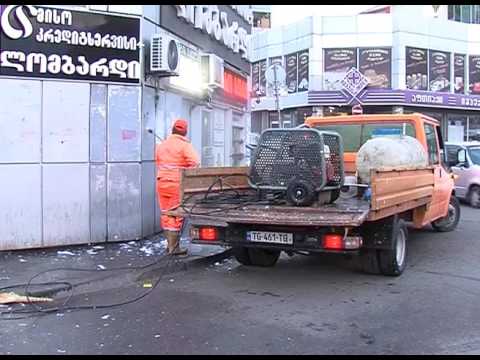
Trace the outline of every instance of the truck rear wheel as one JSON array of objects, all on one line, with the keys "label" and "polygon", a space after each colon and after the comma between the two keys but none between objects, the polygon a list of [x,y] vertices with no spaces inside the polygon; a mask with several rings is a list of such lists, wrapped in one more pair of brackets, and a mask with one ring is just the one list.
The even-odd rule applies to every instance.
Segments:
[{"label": "truck rear wheel", "polygon": [[279,257],[281,252],[278,250],[271,250],[255,248],[249,248],[248,251],[251,264],[255,266],[270,267],[275,265]]},{"label": "truck rear wheel", "polygon": [[380,274],[388,276],[399,276],[404,270],[406,266],[407,247],[408,231],[405,222],[397,216],[392,217],[375,222],[370,223],[364,230],[364,235],[368,241],[366,248],[361,249],[360,254],[360,262],[363,272],[371,274]]},{"label": "truck rear wheel", "polygon": [[383,275],[392,276],[398,276],[402,274],[406,266],[407,247],[408,231],[405,223],[401,218],[394,223],[391,242],[391,248],[378,250],[378,259],[380,271]]},{"label": "truck rear wheel", "polygon": [[450,198],[450,202],[448,208],[448,212],[445,217],[432,222],[433,229],[439,232],[446,232],[453,231],[457,227],[460,217],[460,204],[458,199],[452,194]]},{"label": "truck rear wheel", "polygon": [[380,273],[377,250],[373,249],[362,249],[360,255],[360,259],[362,271],[369,274],[378,274]]},{"label": "truck rear wheel", "polygon": [[244,247],[234,247],[233,250],[233,254],[236,260],[243,265],[252,265],[249,254],[248,249]]}]

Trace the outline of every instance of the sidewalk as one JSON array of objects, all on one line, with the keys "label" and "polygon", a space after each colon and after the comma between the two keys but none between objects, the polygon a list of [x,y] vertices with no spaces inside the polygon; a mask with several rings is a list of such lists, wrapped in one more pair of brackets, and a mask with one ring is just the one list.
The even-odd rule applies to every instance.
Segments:
[{"label": "sidewalk", "polygon": [[[116,274],[109,270],[123,267],[132,268],[129,275],[131,279],[138,280],[138,276],[143,278],[147,272],[140,273],[132,269],[157,262],[164,264],[168,261],[175,264],[162,271],[166,274],[172,273],[211,262],[221,261],[230,255],[229,250],[219,246],[208,246],[191,244],[188,240],[182,239],[181,246],[189,250],[187,257],[174,257],[169,260],[165,257],[166,241],[160,234],[143,240],[124,242],[114,242],[86,245],[76,245],[42,249],[7,251],[0,253],[0,263],[4,266],[0,267],[0,288],[13,285],[26,283],[35,275],[45,271],[64,268],[87,269],[93,270],[83,277],[88,279],[92,274],[101,275],[103,279],[108,278],[108,287],[122,286],[125,281],[125,275],[116,275],[117,281],[112,281]],[[53,273],[47,273],[35,279],[32,283],[52,280]],[[93,287],[99,289],[105,289],[105,281],[93,280],[98,282]],[[158,271],[159,267],[153,264],[151,272]],[[82,281],[82,274],[76,273],[77,278]],[[103,276],[113,273],[113,276]]]}]

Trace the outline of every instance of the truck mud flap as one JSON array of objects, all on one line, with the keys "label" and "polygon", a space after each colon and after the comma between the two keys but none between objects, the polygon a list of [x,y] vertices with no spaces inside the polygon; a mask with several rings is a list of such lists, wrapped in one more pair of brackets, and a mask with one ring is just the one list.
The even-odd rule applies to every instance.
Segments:
[{"label": "truck mud flap", "polygon": [[394,215],[387,218],[376,221],[370,222],[365,222],[360,228],[360,233],[363,239],[363,247],[367,249],[391,249],[393,245],[392,242],[392,235],[394,228],[394,226],[398,220],[398,215]]}]

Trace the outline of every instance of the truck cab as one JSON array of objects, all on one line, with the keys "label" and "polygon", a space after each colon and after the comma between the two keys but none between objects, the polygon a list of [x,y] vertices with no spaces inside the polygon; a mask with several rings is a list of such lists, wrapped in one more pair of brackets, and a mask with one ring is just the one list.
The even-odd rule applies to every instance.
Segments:
[{"label": "truck cab", "polygon": [[447,213],[453,221],[455,217],[456,206],[450,204],[450,198],[454,190],[454,181],[452,176],[446,168],[444,158],[444,144],[441,133],[439,122],[435,119],[419,113],[411,114],[392,114],[315,117],[308,117],[305,122],[308,126],[323,130],[336,131],[342,136],[344,144],[344,166],[347,174],[355,174],[357,153],[361,146],[375,135],[390,134],[406,135],[416,138],[422,145],[427,153],[429,165],[434,168],[435,180],[432,201],[425,212],[416,214],[414,221],[414,227],[419,228],[444,217]]}]

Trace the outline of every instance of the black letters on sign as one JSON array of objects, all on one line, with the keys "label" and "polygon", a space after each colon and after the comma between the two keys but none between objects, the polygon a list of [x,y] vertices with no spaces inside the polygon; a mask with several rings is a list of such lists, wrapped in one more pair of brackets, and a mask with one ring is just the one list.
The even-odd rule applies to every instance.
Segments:
[{"label": "black letters on sign", "polygon": [[34,5],[2,5],[0,9],[1,28],[0,41],[0,76],[64,79],[137,84],[140,82],[140,21],[139,17],[121,16],[91,12],[42,7]]}]

